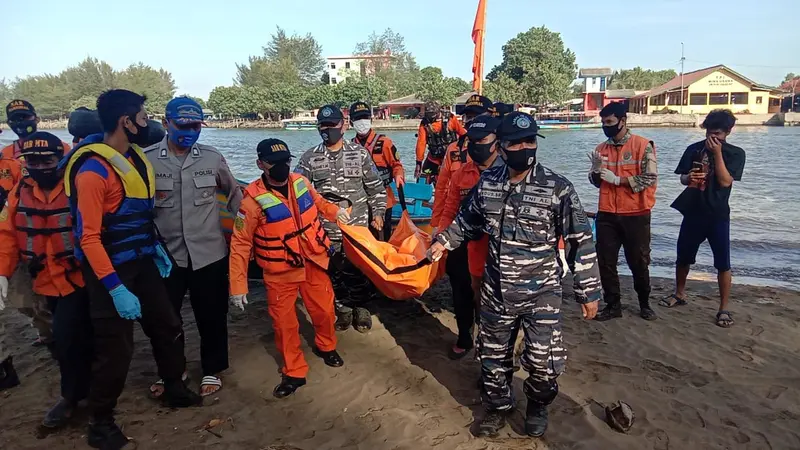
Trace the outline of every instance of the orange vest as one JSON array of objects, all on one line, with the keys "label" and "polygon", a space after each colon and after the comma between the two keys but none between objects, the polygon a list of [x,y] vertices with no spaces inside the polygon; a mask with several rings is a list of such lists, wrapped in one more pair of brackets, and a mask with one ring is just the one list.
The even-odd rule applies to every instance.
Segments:
[{"label": "orange vest", "polygon": [[[655,147],[654,143],[640,136],[631,134],[628,140],[622,146],[616,146],[605,142],[599,145],[596,150],[601,156],[603,160],[603,167],[608,169],[621,178],[640,175],[642,163],[645,157],[646,146],[651,145],[655,153]],[[641,192],[635,194],[629,186],[616,186],[610,183],[602,182],[600,188],[598,210],[602,212],[627,215],[643,214],[649,212],[655,204],[655,186],[650,187]]]},{"label": "orange vest", "polygon": [[67,281],[75,287],[84,286],[78,263],[74,256],[74,243],[72,231],[72,218],[69,205],[69,199],[63,192],[51,203],[44,202],[36,198],[33,194],[33,187],[27,178],[20,182],[16,194],[19,199],[16,212],[15,221],[20,260],[25,262],[34,278],[48,265],[52,264],[61,267]]},{"label": "orange vest", "polygon": [[303,176],[296,174],[289,174],[289,199],[284,199],[259,183],[251,183],[245,190],[245,195],[254,198],[264,213],[255,231],[254,240],[254,251],[257,264],[264,270],[265,274],[280,274],[303,268],[307,259],[327,270],[331,244],[319,220],[319,212],[308,189],[308,182]]}]

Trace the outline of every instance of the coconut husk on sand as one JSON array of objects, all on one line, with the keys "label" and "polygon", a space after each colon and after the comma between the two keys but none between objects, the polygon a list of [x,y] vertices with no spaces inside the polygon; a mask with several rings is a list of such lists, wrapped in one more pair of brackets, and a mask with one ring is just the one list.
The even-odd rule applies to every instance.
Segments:
[{"label": "coconut husk on sand", "polygon": [[[376,315],[374,330],[365,335],[352,330],[339,334],[339,350],[347,364],[339,369],[329,368],[312,354],[313,330],[307,318],[300,321],[304,350],[310,366],[308,384],[291,397],[280,401],[270,395],[279,378],[274,337],[259,283],[252,284],[248,312],[233,315],[230,324],[231,368],[223,375],[224,390],[205,400],[205,406],[181,411],[164,408],[148,398],[148,386],[158,378],[147,340],[138,330],[134,360],[118,409],[118,421],[140,449],[281,449],[304,450],[339,449],[659,449],[800,449],[800,293],[773,288],[734,286],[732,307],[737,324],[726,330],[713,325],[717,305],[715,284],[690,281],[690,305],[673,309],[656,308],[661,318],[653,323],[639,319],[637,306],[626,307],[624,319],[604,323],[584,322],[568,291],[565,295],[563,330],[569,353],[568,371],[560,379],[560,395],[550,409],[550,426],[543,440],[523,437],[525,404],[522,386],[524,372],[516,372],[514,388],[518,404],[499,440],[476,439],[469,433],[474,420],[483,414],[476,385],[479,369],[471,356],[455,363],[447,358],[447,348],[456,340],[454,315],[446,309],[432,314],[451,301],[446,280],[424,295],[422,302],[379,302],[371,306]],[[23,385],[0,394],[0,449],[85,449],[85,412],[72,427],[46,436],[37,429],[44,413],[58,395],[58,369],[46,350],[29,347],[35,333],[23,316],[8,310],[0,313]],[[627,435],[616,432],[606,424],[603,406],[623,398],[636,411],[636,423]],[[194,390],[200,377],[198,336],[191,311],[184,308],[189,369]],[[672,281],[654,279],[653,299],[668,294]],[[629,278],[623,281],[625,305],[636,305]]]}]

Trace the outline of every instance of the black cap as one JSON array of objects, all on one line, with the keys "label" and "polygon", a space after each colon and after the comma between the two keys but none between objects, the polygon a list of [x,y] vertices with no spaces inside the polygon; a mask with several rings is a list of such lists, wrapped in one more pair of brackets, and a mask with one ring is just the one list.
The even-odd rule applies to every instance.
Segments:
[{"label": "black cap", "polygon": [[292,158],[292,156],[286,143],[282,140],[269,138],[261,141],[257,147],[257,153],[260,160],[271,163],[286,161]]},{"label": "black cap", "polygon": [[372,117],[371,108],[366,103],[362,102],[356,102],[351,105],[349,110],[349,114],[350,120],[354,121],[362,119],[368,119]]},{"label": "black cap", "polygon": [[465,107],[463,111],[464,114],[473,114],[477,115],[485,113],[492,107],[492,101],[486,97],[479,95],[475,94],[470,96],[466,102]]},{"label": "black cap", "polygon": [[36,116],[35,110],[33,106],[30,102],[24,100],[16,99],[10,102],[6,107],[6,116],[8,120],[13,120],[15,116],[26,115],[31,115]]},{"label": "black cap", "polygon": [[496,133],[502,121],[498,118],[487,115],[480,115],[470,122],[467,132],[467,136],[470,140],[477,141],[486,138],[489,134]]},{"label": "black cap", "polygon": [[496,102],[493,106],[494,110],[493,114],[497,117],[502,118],[507,114],[514,111],[514,105],[500,102]]},{"label": "black cap", "polygon": [[91,110],[84,107],[78,108],[69,115],[68,126],[69,133],[75,138],[82,139],[92,134],[103,133],[102,125],[98,114],[96,110]]},{"label": "black cap", "polygon": [[333,124],[337,124],[344,119],[344,117],[340,109],[334,105],[326,105],[319,109],[317,116],[317,120],[318,124],[328,123]]},{"label": "black cap", "polygon": [[55,155],[62,156],[64,152],[64,145],[60,139],[54,135],[48,132],[38,131],[27,137],[21,144],[21,155]]},{"label": "black cap", "polygon": [[539,128],[534,118],[529,114],[516,111],[505,115],[502,120],[501,126],[498,131],[498,138],[503,141],[515,141],[538,136],[545,137],[538,133]]}]

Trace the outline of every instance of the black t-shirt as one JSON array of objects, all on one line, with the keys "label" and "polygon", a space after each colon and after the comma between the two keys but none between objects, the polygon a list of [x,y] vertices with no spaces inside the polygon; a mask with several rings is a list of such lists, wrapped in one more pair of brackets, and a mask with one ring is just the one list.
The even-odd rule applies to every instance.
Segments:
[{"label": "black t-shirt", "polygon": [[[707,175],[705,181],[689,185],[676,199],[671,206],[686,216],[707,216],[719,219],[728,220],[730,216],[729,200],[732,187],[720,187],[715,175],[715,159],[705,148],[705,140],[689,145],[684,153],[675,171],[676,174],[685,175],[689,174],[695,162],[701,163]],[[742,176],[746,158],[745,150],[723,141],[722,146],[722,155],[726,168],[735,181],[740,181]]]}]

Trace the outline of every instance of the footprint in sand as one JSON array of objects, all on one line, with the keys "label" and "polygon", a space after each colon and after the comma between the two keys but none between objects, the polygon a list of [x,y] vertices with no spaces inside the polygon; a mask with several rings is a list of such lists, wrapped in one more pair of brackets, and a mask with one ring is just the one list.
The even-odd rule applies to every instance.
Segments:
[{"label": "footprint in sand", "polygon": [[684,372],[674,367],[654,360],[644,359],[641,364],[642,368],[655,377],[666,381],[681,376]]},{"label": "footprint in sand", "polygon": [[649,441],[653,442],[653,450],[669,450],[669,438],[666,432],[662,429],[658,429],[650,432],[645,436]]},{"label": "footprint in sand", "polygon": [[754,326],[750,331],[750,335],[754,337],[756,337],[762,334],[764,330],[765,329],[761,326]]},{"label": "footprint in sand", "polygon": [[670,405],[672,410],[678,413],[681,418],[685,419],[685,422],[694,425],[699,425],[703,428],[706,428],[706,421],[700,412],[695,408],[687,404],[675,400],[671,400]]},{"label": "footprint in sand", "polygon": [[589,361],[588,364],[592,366],[599,367],[613,373],[624,374],[632,374],[632,369],[628,367],[616,365],[599,361]]},{"label": "footprint in sand", "polygon": [[773,400],[777,399],[781,394],[787,390],[787,387],[778,385],[772,385],[774,386],[770,386],[769,390],[766,396],[768,399]]}]

